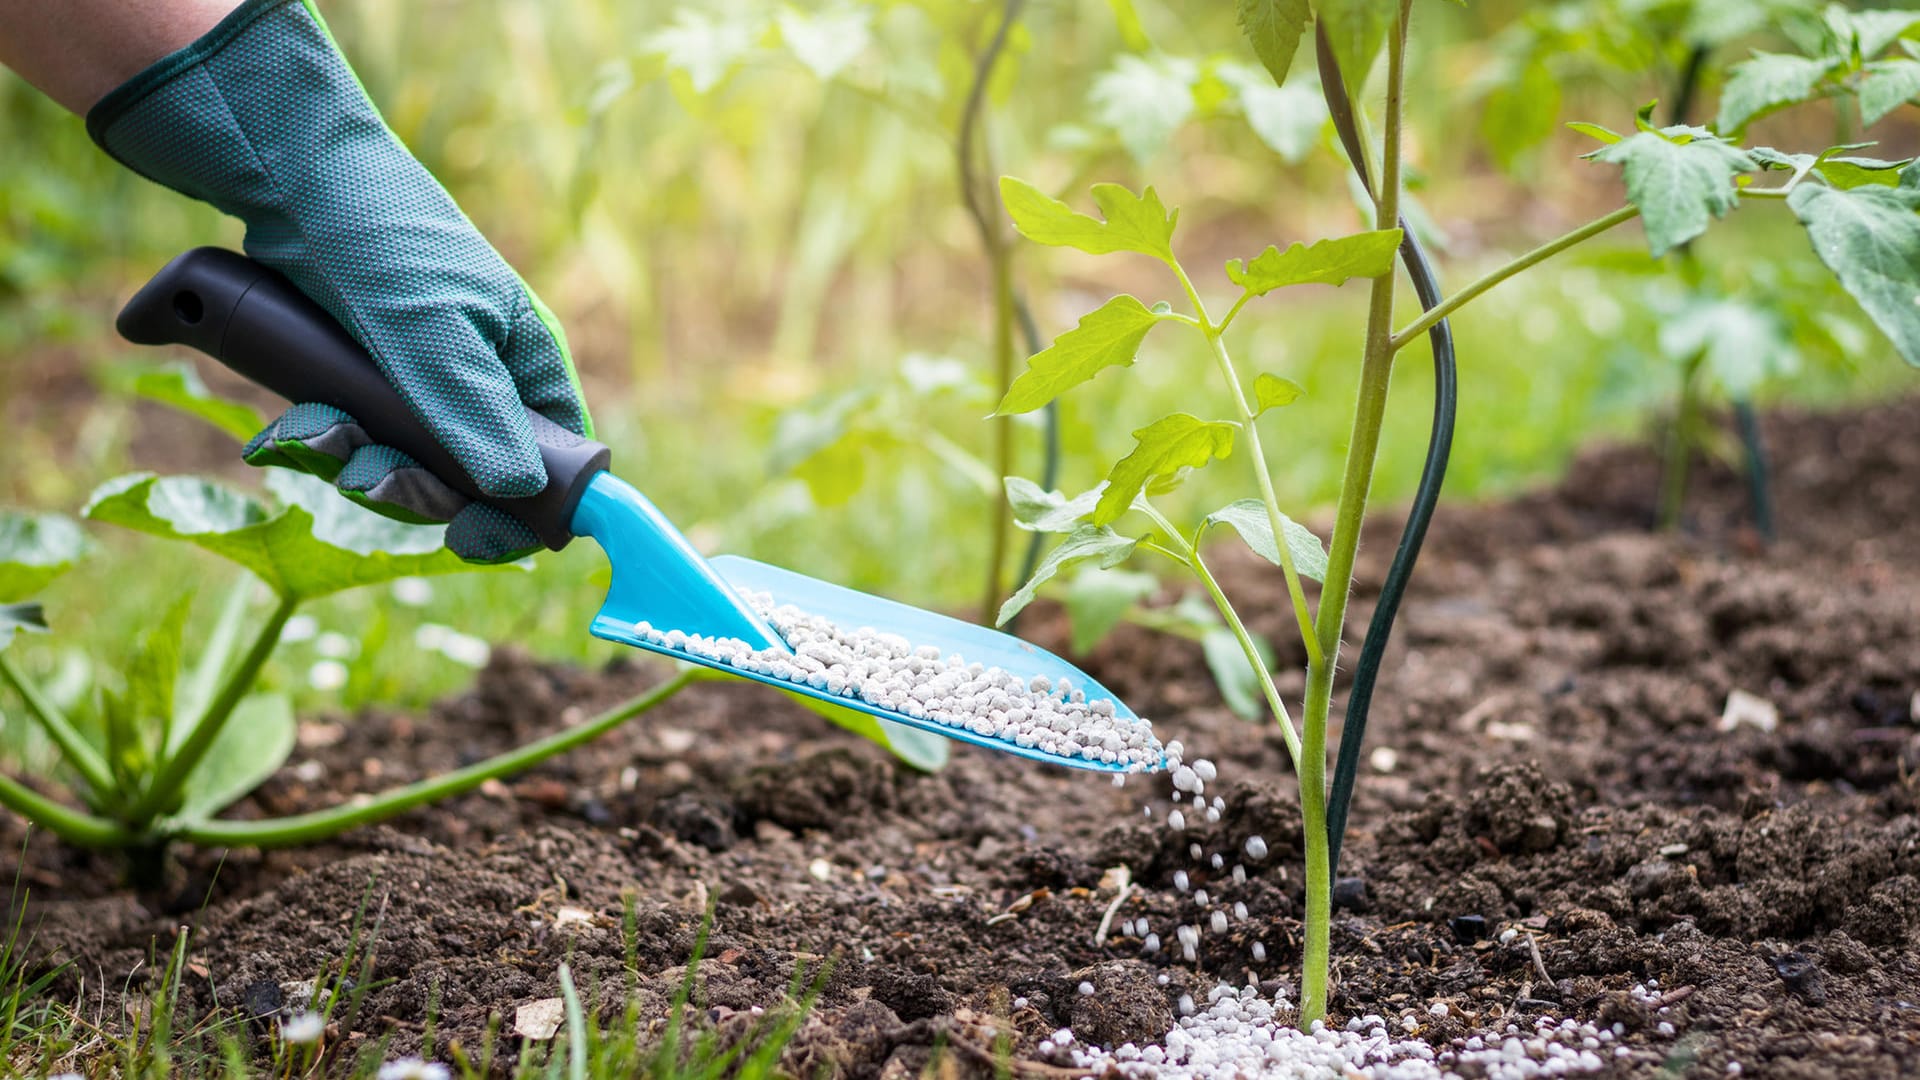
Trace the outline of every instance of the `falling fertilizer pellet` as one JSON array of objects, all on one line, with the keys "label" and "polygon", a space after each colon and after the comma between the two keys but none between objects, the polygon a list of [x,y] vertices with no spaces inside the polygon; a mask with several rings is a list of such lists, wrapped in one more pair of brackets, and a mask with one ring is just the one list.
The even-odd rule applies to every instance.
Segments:
[{"label": "falling fertilizer pellet", "polygon": [[[1504,1020],[1493,1030],[1434,1043],[1423,1038],[1437,1021],[1458,1022],[1443,1001],[1399,1010],[1392,1016],[1354,1016],[1339,1030],[1318,1022],[1305,1034],[1293,1024],[1298,1011],[1285,996],[1290,988],[1265,997],[1257,986],[1216,985],[1201,1006],[1190,993],[1175,993],[1164,970],[1154,980],[1174,999],[1175,1026],[1153,1044],[1126,1043],[1112,1050],[1087,1044],[1066,1028],[1039,1043],[1043,1057],[1080,1075],[1142,1080],[1264,1080],[1268,1078],[1350,1078],[1354,1080],[1532,1080],[1599,1072],[1608,1064],[1599,1052],[1620,1033],[1574,1022],[1540,1018],[1531,1032]],[[1182,743],[1171,739],[1164,748],[1174,808],[1166,811],[1162,826],[1179,837],[1193,867],[1172,872],[1171,888],[1192,901],[1191,922],[1174,924],[1168,943],[1150,930],[1146,917],[1120,923],[1119,938],[1140,937],[1139,955],[1150,958],[1177,944],[1176,961],[1198,974],[1202,935],[1224,940],[1237,922],[1257,928],[1247,901],[1235,897],[1251,878],[1246,863],[1263,863],[1271,853],[1265,838],[1255,834],[1242,840],[1245,862],[1228,863],[1226,854],[1205,851],[1200,818],[1213,825],[1225,815],[1225,799],[1205,796],[1206,786],[1218,780],[1218,766],[1204,758],[1184,764]],[[1266,944],[1256,940],[1245,944],[1253,965],[1265,965],[1270,957]],[[1662,993],[1651,980],[1635,989],[1635,1001],[1654,1002]],[[1652,1030],[1673,1038],[1673,1023],[1662,1019]],[[1151,803],[1142,810],[1150,821],[1158,813]],[[1251,968],[1245,975],[1250,984],[1262,977]],[[1091,995],[1094,987],[1083,981],[1078,992]]]},{"label": "falling fertilizer pellet", "polygon": [[650,644],[680,650],[713,663],[848,698],[984,738],[1129,771],[1178,765],[1177,742],[1163,749],[1147,720],[1115,716],[1114,702],[1103,698],[1091,702],[1063,676],[1056,685],[1043,674],[1023,680],[1018,674],[966,661],[960,654],[944,655],[935,645],[914,646],[902,637],[866,627],[850,630],[791,605],[777,605],[768,593],[747,593],[743,596],[793,650],[753,649],[746,641],[658,630],[643,622],[633,631]]}]

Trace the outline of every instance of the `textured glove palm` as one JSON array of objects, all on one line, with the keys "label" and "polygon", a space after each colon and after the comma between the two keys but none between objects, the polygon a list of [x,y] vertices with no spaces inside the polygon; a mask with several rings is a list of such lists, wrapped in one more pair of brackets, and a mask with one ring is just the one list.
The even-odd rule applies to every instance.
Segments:
[{"label": "textured glove palm", "polygon": [[[203,38],[149,68],[105,97],[87,116],[88,131],[107,152],[136,172],[242,219],[247,254],[280,271],[336,318],[365,348],[424,424],[490,497],[526,497],[545,487],[546,475],[523,405],[576,432],[591,435],[591,425],[563,334],[555,319],[468,220],[442,187],[387,128],[314,10],[299,0],[248,0]],[[540,546],[532,531],[503,513],[465,499],[397,450],[374,443],[349,415],[310,402],[292,407],[246,446],[249,463],[299,468],[333,481],[349,498],[403,521],[448,522],[447,545],[464,558],[487,563],[515,558]]]}]

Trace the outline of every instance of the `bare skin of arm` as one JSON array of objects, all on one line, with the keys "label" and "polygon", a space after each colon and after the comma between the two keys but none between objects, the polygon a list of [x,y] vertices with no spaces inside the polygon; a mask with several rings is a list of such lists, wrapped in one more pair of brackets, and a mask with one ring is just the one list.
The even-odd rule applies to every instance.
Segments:
[{"label": "bare skin of arm", "polygon": [[198,39],[238,6],[238,0],[0,0],[0,61],[75,114],[83,114],[107,93],[162,57]]}]

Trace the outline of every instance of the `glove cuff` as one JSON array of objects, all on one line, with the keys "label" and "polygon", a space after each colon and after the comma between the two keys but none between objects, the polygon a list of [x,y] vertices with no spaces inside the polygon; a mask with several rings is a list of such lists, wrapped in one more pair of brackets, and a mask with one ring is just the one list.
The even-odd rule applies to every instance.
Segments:
[{"label": "glove cuff", "polygon": [[85,119],[86,128],[93,141],[122,164],[145,175],[143,170],[117,153],[107,140],[107,132],[126,112],[166,83],[217,53],[260,18],[276,8],[302,0],[245,0],[199,39],[157,61],[108,93],[89,110]]}]

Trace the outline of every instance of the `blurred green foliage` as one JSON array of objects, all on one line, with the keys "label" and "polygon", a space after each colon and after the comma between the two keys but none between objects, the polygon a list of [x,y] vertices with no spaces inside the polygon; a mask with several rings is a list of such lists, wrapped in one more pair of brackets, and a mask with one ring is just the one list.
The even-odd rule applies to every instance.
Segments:
[{"label": "blurred green foliage", "polygon": [[[991,305],[987,268],[957,190],[953,142],[974,63],[1001,10],[980,0],[884,0],[827,4],[321,0],[336,34],[390,123],[565,320],[615,463],[707,549],[739,552],[910,601],[957,608],[976,604],[989,512],[1001,495],[986,459]],[[1361,221],[1337,157],[1306,152],[1332,143],[1309,63],[1276,89],[1235,28],[1233,6],[1122,0],[1037,0],[1027,5],[989,88],[985,130],[994,165],[1060,195],[1099,181],[1158,184],[1200,259],[1251,258],[1267,245],[1351,233]],[[97,379],[136,354],[110,331],[116,304],[170,256],[197,243],[239,244],[238,225],[128,174],[91,146],[79,122],[9,75],[0,79],[0,430],[0,503],[74,512],[97,481],[130,468],[246,475],[221,431],[99,389]],[[1616,177],[1574,159],[1592,145],[1559,127],[1575,115],[1618,116],[1676,84],[1698,15],[1766,5],[1487,1],[1467,7],[1422,3],[1410,98],[1416,225],[1435,239],[1451,282],[1619,201]],[[1646,275],[1639,237],[1627,234],[1491,294],[1458,319],[1463,418],[1448,485],[1455,496],[1489,496],[1551,475],[1580,442],[1628,430],[1674,392],[1658,319],[1690,298],[1672,279]],[[613,655],[584,632],[600,596],[598,552],[577,544],[533,573],[436,580],[427,600],[372,589],[316,603],[314,633],[283,648],[270,679],[313,703],[418,702],[470,680],[471,650],[445,650],[449,630],[583,660]],[[1833,361],[1799,366],[1793,398],[1817,402],[1911,387],[1913,379],[1814,260],[1792,216],[1771,206],[1743,211],[1761,220],[1698,245],[1724,296],[1749,298],[1787,329],[1780,348]],[[1362,291],[1346,288],[1248,310],[1236,351],[1305,389],[1269,449],[1288,505],[1326,507],[1337,485],[1356,366]],[[58,684],[69,642],[124,651],[187,583],[220,582],[218,560],[104,533],[96,573],[72,573],[44,596],[57,634],[15,644],[26,666]],[[1193,403],[1205,344],[1170,334],[1147,341],[1127,386],[1092,384],[1061,405],[1065,490],[1085,490],[1169,402]],[[1088,257],[1025,248],[1014,267],[1046,340],[1104,298]],[[1750,21],[1712,25],[1717,62],[1701,81],[1702,102],[1716,100],[1727,63],[1795,44]],[[1384,505],[1412,490],[1427,432],[1413,420],[1387,431],[1375,490]],[[1411,354],[1395,372],[1396,416],[1425,419],[1431,368]],[[1811,144],[1845,129],[1846,118],[1817,105],[1754,122],[1812,128]],[[1238,492],[1202,473],[1169,501],[1170,512],[1205,510]],[[1911,154],[1917,128],[1896,114],[1877,156]],[[1020,420],[1018,472],[1037,472],[1038,423]],[[211,588],[192,614],[198,627],[217,617]],[[232,380],[202,367],[215,390],[234,392]]]}]

